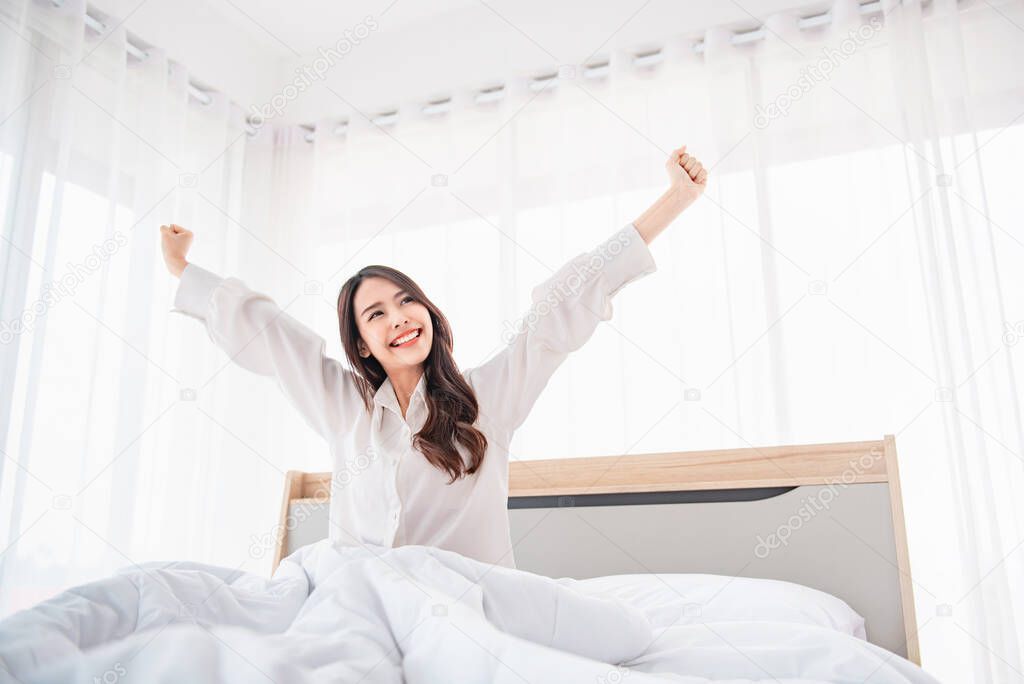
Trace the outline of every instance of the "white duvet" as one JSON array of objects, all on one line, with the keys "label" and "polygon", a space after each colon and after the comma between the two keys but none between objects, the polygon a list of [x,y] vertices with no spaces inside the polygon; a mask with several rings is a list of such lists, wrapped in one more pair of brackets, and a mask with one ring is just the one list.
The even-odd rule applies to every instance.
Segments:
[{"label": "white duvet", "polygon": [[744,610],[666,617],[665,608],[626,590],[618,577],[587,580],[554,579],[473,561],[455,553],[427,547],[332,547],[326,540],[304,548],[283,561],[272,580],[219,567],[183,562],[136,565],[110,578],[77,587],[0,622],[0,682],[266,682],[303,684],[309,682],[583,682],[594,684],[662,682],[869,682],[873,684],[930,683],[937,681],[912,664],[849,633],[858,625],[816,624],[812,612],[772,621]]}]

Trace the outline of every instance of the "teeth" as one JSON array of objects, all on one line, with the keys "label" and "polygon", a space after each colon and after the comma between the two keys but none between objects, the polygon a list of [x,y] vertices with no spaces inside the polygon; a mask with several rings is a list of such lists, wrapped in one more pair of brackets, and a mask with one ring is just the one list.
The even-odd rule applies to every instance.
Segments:
[{"label": "teeth", "polygon": [[398,346],[419,336],[419,330],[416,330],[394,341],[390,346]]}]

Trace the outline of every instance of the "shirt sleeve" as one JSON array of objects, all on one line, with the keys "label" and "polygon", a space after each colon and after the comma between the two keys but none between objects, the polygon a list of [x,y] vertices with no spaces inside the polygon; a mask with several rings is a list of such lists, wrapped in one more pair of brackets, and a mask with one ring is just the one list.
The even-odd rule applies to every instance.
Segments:
[{"label": "shirt sleeve", "polygon": [[361,404],[352,374],[337,361],[325,355],[325,339],[283,311],[268,295],[250,289],[238,278],[220,276],[189,262],[182,273],[171,311],[196,318],[202,322],[210,339],[227,354],[231,362],[260,375],[273,377],[290,402],[299,410],[307,424],[328,441],[339,431],[343,419],[353,419],[357,405]]},{"label": "shirt sleeve", "polygon": [[592,335],[599,323],[612,317],[612,297],[625,285],[657,270],[653,256],[634,224],[630,223],[592,250],[579,254],[563,266],[550,278],[533,289],[531,294],[532,304],[528,312],[516,324],[508,346],[480,366],[468,370],[464,375],[474,389],[482,412],[512,432],[522,424],[553,373],[572,351],[579,349]]}]

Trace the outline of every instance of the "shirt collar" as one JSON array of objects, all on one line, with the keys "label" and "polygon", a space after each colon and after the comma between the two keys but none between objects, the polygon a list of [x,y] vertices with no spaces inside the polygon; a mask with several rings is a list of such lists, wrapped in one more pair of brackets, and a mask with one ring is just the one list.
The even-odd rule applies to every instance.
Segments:
[{"label": "shirt collar", "polygon": [[[382,426],[383,418],[383,409],[388,408],[397,415],[402,416],[393,384],[388,376],[375,393],[373,398],[374,404],[378,407],[379,417],[378,427]],[[426,381],[424,372],[421,376],[413,393],[410,398],[410,410],[415,404],[425,402],[425,389]]]}]

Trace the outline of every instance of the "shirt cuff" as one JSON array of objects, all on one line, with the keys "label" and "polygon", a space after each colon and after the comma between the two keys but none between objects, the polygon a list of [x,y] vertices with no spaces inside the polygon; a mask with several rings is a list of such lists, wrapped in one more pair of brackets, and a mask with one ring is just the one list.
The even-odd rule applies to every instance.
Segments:
[{"label": "shirt cuff", "polygon": [[210,300],[214,290],[225,280],[220,276],[189,262],[181,273],[171,312],[184,314],[204,320],[207,316]]},{"label": "shirt cuff", "polygon": [[633,223],[629,223],[617,232],[597,248],[591,258],[592,264],[601,263],[600,269],[608,289],[608,295],[612,296],[627,284],[656,271],[657,267],[649,247],[642,237]]}]

